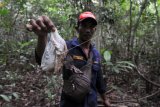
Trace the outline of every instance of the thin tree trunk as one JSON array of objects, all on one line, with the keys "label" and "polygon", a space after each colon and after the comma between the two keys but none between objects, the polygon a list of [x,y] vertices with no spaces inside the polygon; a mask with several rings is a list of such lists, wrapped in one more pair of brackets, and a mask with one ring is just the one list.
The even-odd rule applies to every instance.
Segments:
[{"label": "thin tree trunk", "polygon": [[139,25],[140,19],[144,9],[146,8],[146,5],[148,0],[145,0],[142,4],[141,8],[139,12],[138,17],[135,24],[132,29],[131,33],[130,42],[130,46],[131,54],[130,54],[133,62],[134,60],[133,50],[134,48],[134,42],[135,34]]},{"label": "thin tree trunk", "polygon": [[128,50],[127,54],[129,55],[127,55],[129,59],[130,57],[130,39],[132,35],[131,36],[132,30],[132,0],[130,0],[130,30],[129,35],[130,33],[128,40]]},{"label": "thin tree trunk", "polygon": [[[156,32],[155,36],[156,34],[156,38],[157,42],[156,40],[157,44],[160,44],[159,40],[160,42],[160,33],[159,28],[160,30],[160,24],[158,12],[156,4],[157,4],[157,0],[154,0],[154,4],[156,12],[155,15],[156,13],[157,19],[157,24],[155,28],[156,30],[155,34]],[[159,58],[160,58],[160,47],[158,47],[157,50],[157,54]],[[156,69],[160,69],[160,59],[158,61],[157,59],[157,66],[158,68]]]}]

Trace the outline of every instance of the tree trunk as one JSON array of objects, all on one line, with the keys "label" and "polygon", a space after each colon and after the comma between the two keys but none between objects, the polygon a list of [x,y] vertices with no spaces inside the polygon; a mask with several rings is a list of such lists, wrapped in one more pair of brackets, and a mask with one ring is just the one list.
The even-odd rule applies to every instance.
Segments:
[{"label": "tree trunk", "polygon": [[130,40],[132,36],[132,0],[130,0],[130,30],[128,40],[128,51],[127,55],[129,59],[130,57],[130,51],[131,53],[130,47],[130,43],[131,45]]},{"label": "tree trunk", "polygon": [[135,34],[139,25],[139,22],[144,9],[146,8],[146,3],[147,5],[148,0],[145,0],[142,4],[141,8],[139,12],[138,17],[135,24],[132,29],[130,37],[130,49],[131,55],[130,53],[132,61],[134,61],[134,53],[133,55],[134,44]]}]

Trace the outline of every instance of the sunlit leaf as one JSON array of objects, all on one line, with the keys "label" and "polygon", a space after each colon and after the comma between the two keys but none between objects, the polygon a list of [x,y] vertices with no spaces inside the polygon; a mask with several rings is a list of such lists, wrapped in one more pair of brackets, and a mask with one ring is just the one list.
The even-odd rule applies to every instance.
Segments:
[{"label": "sunlit leaf", "polygon": [[0,89],[3,89],[3,87],[4,86],[0,85]]},{"label": "sunlit leaf", "polygon": [[118,66],[121,68],[127,68],[132,70],[133,68],[134,67],[123,65]]},{"label": "sunlit leaf", "polygon": [[0,8],[4,7],[4,2],[1,2],[0,0]]},{"label": "sunlit leaf", "polygon": [[155,8],[154,3],[150,3],[149,8],[148,6],[148,11],[153,14],[156,12]]},{"label": "sunlit leaf", "polygon": [[111,68],[113,69],[113,72],[118,73],[120,73],[120,70],[116,67]]},{"label": "sunlit leaf", "polygon": [[122,65],[126,64],[133,67],[137,67],[135,65],[128,61],[119,61],[121,62],[117,62],[117,64],[124,64]]},{"label": "sunlit leaf", "polygon": [[108,66],[113,66],[113,63],[109,61],[107,61],[106,64]]},{"label": "sunlit leaf", "polygon": [[160,0],[157,0],[158,6],[160,5]]},{"label": "sunlit leaf", "polygon": [[111,55],[110,51],[105,51],[104,54],[104,58],[106,62],[110,61],[111,59]]},{"label": "sunlit leaf", "polygon": [[12,93],[12,95],[17,99],[19,99],[19,96],[17,92]]},{"label": "sunlit leaf", "polygon": [[0,97],[4,100],[8,102],[10,102],[10,98],[6,95],[0,94]]}]

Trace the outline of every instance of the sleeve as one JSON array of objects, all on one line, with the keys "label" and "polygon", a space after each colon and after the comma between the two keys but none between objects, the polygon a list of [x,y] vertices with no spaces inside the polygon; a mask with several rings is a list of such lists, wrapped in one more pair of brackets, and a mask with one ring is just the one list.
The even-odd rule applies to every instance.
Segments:
[{"label": "sleeve", "polygon": [[37,55],[36,48],[35,50],[35,59],[39,66],[40,64],[41,66],[41,58]]},{"label": "sleeve", "polygon": [[96,86],[99,93],[100,94],[102,94],[106,92],[106,84],[103,78],[102,70],[101,67],[101,63],[100,58],[101,58],[99,53],[98,58],[99,56],[99,62],[98,67],[99,65],[99,71],[97,73]]},{"label": "sleeve", "polygon": [[106,83],[104,81],[103,76],[101,68],[97,73],[97,77],[96,86],[99,93],[102,94],[106,92]]}]

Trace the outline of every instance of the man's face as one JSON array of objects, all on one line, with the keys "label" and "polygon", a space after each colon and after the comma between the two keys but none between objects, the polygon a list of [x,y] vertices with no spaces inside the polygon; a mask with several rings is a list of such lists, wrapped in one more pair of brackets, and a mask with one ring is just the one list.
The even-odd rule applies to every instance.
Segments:
[{"label": "man's face", "polygon": [[94,33],[96,29],[95,25],[91,19],[85,19],[85,20],[79,23],[79,25],[78,29],[77,29],[79,34],[79,38],[81,41],[85,41],[90,40],[93,36]]}]

